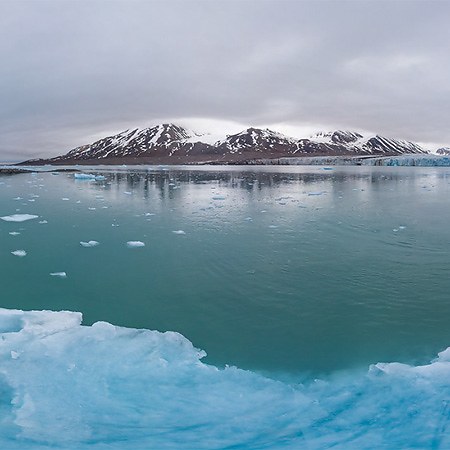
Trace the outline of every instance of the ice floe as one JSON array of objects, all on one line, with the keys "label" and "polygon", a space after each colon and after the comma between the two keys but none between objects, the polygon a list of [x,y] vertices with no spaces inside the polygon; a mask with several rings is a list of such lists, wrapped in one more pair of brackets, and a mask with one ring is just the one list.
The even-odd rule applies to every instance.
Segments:
[{"label": "ice floe", "polygon": [[55,277],[66,278],[67,276],[66,272],[51,272],[50,275],[51,276]]},{"label": "ice floe", "polygon": [[16,251],[12,251],[11,254],[19,257],[23,257],[27,255],[27,252],[24,250],[14,250]]},{"label": "ice floe", "polygon": [[38,218],[40,216],[28,214],[14,214],[12,215],[0,217],[0,219],[9,222],[22,222]]},{"label": "ice floe", "polygon": [[141,241],[127,241],[126,245],[128,246],[126,247],[133,248],[144,247],[145,245],[145,243]]},{"label": "ice floe", "polygon": [[94,247],[99,245],[99,242],[94,240],[89,240],[91,241],[80,241],[80,245],[87,248],[90,247]]}]

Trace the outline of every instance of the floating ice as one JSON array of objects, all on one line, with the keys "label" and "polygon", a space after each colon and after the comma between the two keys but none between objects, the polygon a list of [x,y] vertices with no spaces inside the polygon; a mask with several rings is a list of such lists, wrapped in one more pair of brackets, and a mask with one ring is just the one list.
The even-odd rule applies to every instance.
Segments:
[{"label": "floating ice", "polygon": [[62,197],[64,198],[61,198],[61,200],[65,201],[69,201],[70,199],[66,197]]},{"label": "floating ice", "polygon": [[46,224],[49,222],[47,220],[43,220],[38,222],[40,224]]},{"label": "floating ice", "polygon": [[80,173],[75,173],[74,176],[75,179],[82,180],[92,180],[96,178],[96,176],[92,174]]},{"label": "floating ice", "polygon": [[27,252],[24,250],[14,250],[16,251],[12,251],[11,254],[12,254],[19,257],[23,257],[27,255]]},{"label": "floating ice", "polygon": [[144,247],[145,245],[145,243],[140,241],[129,241],[126,243],[127,247],[131,248]]},{"label": "floating ice", "polygon": [[80,245],[84,247],[94,247],[99,245],[99,242],[94,240],[91,240],[86,242],[84,241],[80,241]]},{"label": "floating ice", "polygon": [[67,276],[66,272],[53,272],[51,273],[50,274],[50,275],[55,277],[66,278]]},{"label": "floating ice", "polygon": [[13,215],[0,217],[0,219],[1,219],[8,222],[22,222],[38,218],[40,216],[28,214],[15,214]]},{"label": "floating ice", "polygon": [[14,236],[20,235],[20,232],[17,232],[13,231],[8,233],[11,235]]},{"label": "floating ice", "polygon": [[330,380],[317,380],[301,385],[291,385],[233,367],[221,369],[200,362],[205,353],[193,347],[192,343],[178,333],[130,329],[99,321],[91,326],[81,326],[81,313],[40,311],[28,312],[0,309],[0,355],[1,369],[0,448],[11,450],[102,450],[146,450],[151,449],[202,450],[214,448],[316,450],[326,449],[446,449],[450,448],[448,421],[450,390],[450,348],[443,352],[430,364],[416,367],[397,363],[372,365],[367,374],[353,373]]},{"label": "floating ice", "polygon": [[326,192],[322,191],[310,191],[312,192],[308,192],[308,196],[319,196],[324,194]]},{"label": "floating ice", "polygon": [[181,230],[175,230],[171,232],[178,235],[184,235],[186,234],[185,231]]},{"label": "floating ice", "polygon": [[223,195],[216,195],[211,198],[214,200],[224,200],[227,198]]}]

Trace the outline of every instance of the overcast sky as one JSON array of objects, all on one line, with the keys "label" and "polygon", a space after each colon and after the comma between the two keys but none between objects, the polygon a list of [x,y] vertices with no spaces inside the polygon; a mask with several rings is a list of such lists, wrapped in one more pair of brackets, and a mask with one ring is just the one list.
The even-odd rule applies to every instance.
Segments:
[{"label": "overcast sky", "polygon": [[265,126],[300,138],[316,130],[346,129],[367,131],[433,145],[450,144],[450,1],[370,0],[339,1],[228,0],[138,1],[0,0],[0,161],[57,155],[98,138],[132,127],[171,121],[202,131],[236,132],[249,126]]}]

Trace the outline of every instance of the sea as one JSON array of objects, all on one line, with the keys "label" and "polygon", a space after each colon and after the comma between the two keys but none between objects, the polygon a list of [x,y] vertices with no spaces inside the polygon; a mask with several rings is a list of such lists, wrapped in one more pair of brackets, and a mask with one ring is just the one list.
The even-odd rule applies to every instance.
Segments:
[{"label": "sea", "polygon": [[450,167],[288,166],[92,166],[52,172],[50,167],[31,168],[28,174],[0,175],[0,448],[4,450],[308,449],[450,449]]}]

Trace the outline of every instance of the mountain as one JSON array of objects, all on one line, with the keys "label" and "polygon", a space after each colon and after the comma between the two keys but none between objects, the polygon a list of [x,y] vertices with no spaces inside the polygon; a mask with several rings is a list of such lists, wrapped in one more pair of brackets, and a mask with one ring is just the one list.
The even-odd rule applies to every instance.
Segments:
[{"label": "mountain", "polygon": [[436,150],[436,154],[445,156],[449,156],[450,154],[450,148],[448,147],[443,147]]},{"label": "mountain", "polygon": [[427,152],[418,145],[411,142],[387,138],[378,135],[366,137],[356,132],[339,130],[325,133],[318,133],[308,138],[298,139],[267,129],[249,128],[239,133],[227,136],[219,141],[209,134],[200,134],[174,124],[161,124],[150,128],[126,130],[118,134],[101,139],[91,144],[80,146],[63,155],[53,158],[26,161],[22,164],[154,164],[219,163],[233,163],[293,156],[359,156],[364,155],[387,156]]}]

